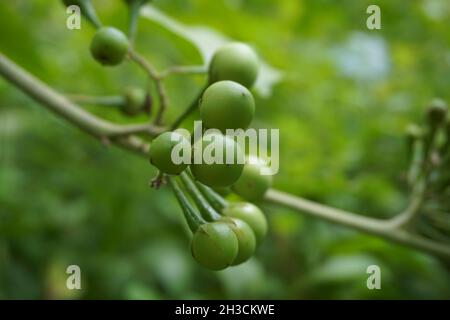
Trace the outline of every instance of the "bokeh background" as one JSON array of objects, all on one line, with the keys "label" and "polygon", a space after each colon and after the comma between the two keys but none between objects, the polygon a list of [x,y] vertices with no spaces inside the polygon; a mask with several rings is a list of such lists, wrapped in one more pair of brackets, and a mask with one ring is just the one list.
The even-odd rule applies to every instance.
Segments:
[{"label": "bokeh background", "polygon": [[[254,257],[244,265],[219,272],[211,272],[197,265],[190,255],[188,231],[174,197],[166,188],[156,191],[147,185],[156,172],[147,162],[125,151],[105,146],[58,118],[0,78],[0,298],[165,299],[243,298],[306,299],[394,298],[407,299],[450,298],[450,268],[434,257],[273,205],[259,204],[267,214],[270,225],[269,235]],[[388,218],[406,206],[408,191],[404,180],[408,161],[403,128],[411,121],[421,121],[425,104],[435,96],[450,100],[450,2],[442,0],[339,1],[319,0],[155,0],[153,14],[185,25],[184,34],[157,18],[140,20],[137,48],[160,69],[173,65],[191,65],[203,62],[198,49],[188,38],[191,34],[206,50],[224,37],[253,44],[267,65],[267,75],[255,91],[257,110],[253,127],[280,128],[281,166],[274,187],[305,197],[373,217]],[[129,62],[115,68],[103,68],[90,57],[88,48],[94,29],[83,20],[81,30],[71,31],[65,28],[67,14],[59,1],[35,0],[1,1],[0,6],[0,51],[55,88],[64,93],[115,94],[127,85],[146,86],[144,74]],[[167,82],[171,103],[168,119],[172,119],[184,109],[204,81],[204,76],[171,77]],[[126,29],[126,8],[121,0],[93,0],[103,23]],[[82,291],[67,291],[65,268],[70,264],[80,265],[82,273]],[[382,12],[382,30],[366,29],[366,7],[378,3]],[[382,272],[382,290],[368,290],[366,268],[372,264],[380,265]],[[113,110],[89,106],[90,111],[116,121],[129,121]]]}]

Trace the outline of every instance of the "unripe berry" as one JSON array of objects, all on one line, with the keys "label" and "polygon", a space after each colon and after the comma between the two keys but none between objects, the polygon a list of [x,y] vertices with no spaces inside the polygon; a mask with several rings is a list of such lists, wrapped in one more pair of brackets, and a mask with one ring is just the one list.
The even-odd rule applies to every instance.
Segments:
[{"label": "unripe berry", "polygon": [[252,229],[255,235],[257,244],[260,244],[267,232],[268,226],[266,218],[262,211],[256,206],[250,203],[244,202],[240,203],[231,203],[223,209],[222,213],[224,216],[233,217],[240,219],[247,223]]},{"label": "unripe berry", "polygon": [[179,163],[175,163],[172,158],[172,151],[176,154],[181,156],[181,152],[179,153],[174,149],[175,147],[179,148],[178,151],[183,150],[188,150],[190,157],[191,146],[189,141],[185,137],[180,134],[176,132],[166,132],[161,134],[153,140],[150,148],[149,155],[150,162],[162,172],[168,174],[173,175],[177,175],[187,168],[187,164],[183,162]]},{"label": "unripe berry", "polygon": [[204,92],[199,106],[201,118],[205,126],[209,128],[216,128],[225,133],[227,129],[236,129],[240,128],[245,129],[249,126],[253,118],[255,110],[255,104],[252,94],[244,86],[232,81],[220,81],[209,86]]},{"label": "unripe berry", "polygon": [[233,266],[238,265],[246,261],[254,254],[256,246],[256,240],[254,232],[251,228],[247,223],[240,219],[229,217],[224,217],[219,221],[227,222],[235,234],[237,238],[238,242],[238,252],[236,257],[232,264]]},{"label": "unripe berry", "polygon": [[232,189],[235,193],[244,198],[248,200],[258,200],[262,199],[266,191],[271,187],[273,179],[271,175],[262,175],[260,170],[268,166],[263,161],[254,156],[250,156],[247,162],[244,167],[243,171],[239,179],[233,184]]},{"label": "unripe berry", "polygon": [[121,110],[124,114],[131,115],[135,115],[141,113],[147,109],[147,94],[144,90],[134,87],[130,87],[125,89],[123,94],[125,99],[125,103],[121,106]]},{"label": "unripe berry", "polygon": [[432,126],[437,126],[444,122],[445,121],[448,110],[448,106],[447,106],[446,102],[440,99],[434,99],[430,104],[427,109],[427,114],[428,120]]},{"label": "unripe berry", "polygon": [[209,81],[212,83],[223,80],[231,80],[239,83],[248,88],[252,87],[257,78],[259,66],[258,58],[255,52],[247,45],[243,43],[231,43],[223,46],[216,51],[210,63],[209,70]]},{"label": "unripe berry", "polygon": [[[232,139],[219,133],[211,133],[203,135],[202,139],[194,143],[193,147],[194,157],[194,162],[191,166],[191,170],[195,178],[202,183],[211,187],[224,187],[232,185],[241,175],[243,168],[243,164],[238,163],[238,154],[242,154],[242,148]],[[195,163],[195,153],[202,154],[201,163]],[[228,164],[227,162],[227,155],[233,155]],[[211,159],[208,157],[216,155]]]},{"label": "unripe berry", "polygon": [[127,53],[129,45],[128,39],[123,32],[115,28],[111,27],[101,27],[95,34],[92,40],[90,48],[91,53],[95,60],[96,60],[103,65],[112,66],[120,64],[124,59]]},{"label": "unripe berry", "polygon": [[238,241],[236,236],[229,224],[225,222],[217,221],[218,222],[207,223],[200,226],[195,233],[192,240],[191,247],[192,255],[198,263],[207,268],[213,270],[221,270],[231,266],[236,257],[238,252]]}]

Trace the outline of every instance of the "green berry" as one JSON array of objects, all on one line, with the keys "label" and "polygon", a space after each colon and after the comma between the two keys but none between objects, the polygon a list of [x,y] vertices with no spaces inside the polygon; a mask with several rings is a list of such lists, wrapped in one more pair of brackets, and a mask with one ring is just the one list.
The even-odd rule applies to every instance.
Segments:
[{"label": "green berry", "polygon": [[223,209],[222,214],[225,216],[237,218],[242,220],[248,224],[252,229],[255,235],[257,244],[260,244],[267,232],[268,226],[266,218],[262,211],[256,206],[250,203],[243,202],[241,203],[231,203]]},{"label": "green berry", "polygon": [[262,199],[266,191],[271,187],[273,179],[272,175],[262,175],[260,170],[268,166],[264,162],[256,157],[251,156],[248,160],[244,167],[242,174],[238,180],[233,184],[232,188],[235,193],[244,198],[248,200],[258,200]]},{"label": "green berry", "polygon": [[247,45],[243,43],[230,43],[218,49],[215,53],[211,61],[209,68],[209,81],[212,83],[223,80],[231,80],[239,83],[248,88],[251,88],[257,78],[259,65],[258,58],[255,52]]},{"label": "green berry", "polygon": [[234,232],[228,223],[218,221],[218,222],[207,223],[200,226],[195,233],[193,237],[191,247],[192,255],[198,263],[207,268],[213,270],[221,270],[231,266],[238,253],[238,241]]},{"label": "green berry", "polygon": [[131,115],[135,115],[140,113],[146,110],[147,106],[147,95],[145,91],[138,88],[130,87],[125,89],[123,94],[125,99],[125,102],[121,108],[121,110],[124,114]]},{"label": "green berry", "polygon": [[129,45],[128,39],[123,32],[115,28],[111,27],[101,27],[95,34],[92,40],[90,48],[91,53],[95,60],[96,60],[103,65],[112,66],[120,64],[124,59],[127,53]]},{"label": "green berry", "polygon": [[221,81],[213,84],[208,87],[203,94],[200,104],[200,112],[201,118],[205,126],[209,128],[216,128],[225,133],[227,129],[236,129],[240,128],[245,129],[249,126],[253,118],[255,110],[255,104],[252,94],[243,86],[238,83],[231,81]]},{"label": "green berry", "polygon": [[434,99],[430,104],[427,109],[427,116],[429,121],[432,126],[436,126],[441,124],[445,121],[448,110],[448,106],[447,106],[446,102],[440,99]]},{"label": "green berry", "polygon": [[[242,154],[242,150],[238,144],[232,139],[219,133],[208,133],[203,135],[202,139],[194,143],[193,148],[194,158],[194,162],[191,166],[191,170],[195,178],[200,182],[211,187],[226,187],[231,185],[238,180],[245,165],[238,163],[238,154]],[[201,155],[200,163],[195,163],[197,159],[196,154]],[[227,154],[231,161],[227,161]],[[213,156],[212,160],[210,156]]]},{"label": "green berry", "polygon": [[233,266],[238,265],[246,261],[254,254],[256,246],[256,240],[254,232],[251,228],[247,223],[240,219],[229,217],[225,217],[220,220],[229,224],[236,236],[238,241],[238,252],[236,257],[232,264]]},{"label": "green berry", "polygon": [[[173,153],[177,156],[183,157],[183,151],[179,150],[187,150],[188,159],[190,159],[191,146],[188,140],[180,134],[176,132],[166,132],[161,134],[153,140],[150,148],[149,155],[150,162],[162,172],[171,175],[177,175],[187,168],[187,163],[184,161],[177,163],[173,161],[172,154]],[[176,146],[177,150],[173,150]]]}]

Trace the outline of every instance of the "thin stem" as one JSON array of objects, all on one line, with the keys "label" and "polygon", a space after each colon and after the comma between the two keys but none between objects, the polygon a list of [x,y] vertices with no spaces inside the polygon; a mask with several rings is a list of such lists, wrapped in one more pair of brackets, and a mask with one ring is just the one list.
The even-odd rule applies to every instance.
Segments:
[{"label": "thin stem", "polygon": [[390,222],[391,226],[398,228],[406,228],[410,226],[414,223],[416,219],[419,214],[425,199],[425,193],[427,184],[426,181],[427,178],[425,174],[421,178],[414,186],[412,193],[411,200],[407,208],[402,212],[394,217]]},{"label": "thin stem", "polygon": [[123,106],[126,102],[125,96],[95,96],[75,94],[67,94],[66,97],[73,102],[80,104],[93,105],[105,106],[112,107],[119,107]]},{"label": "thin stem", "polygon": [[206,222],[200,215],[192,206],[184,193],[175,180],[175,179],[171,177],[167,177],[168,182],[174,193],[182,209],[185,218],[190,228],[194,234],[198,227]]},{"label": "thin stem", "polygon": [[0,54],[0,74],[5,78],[38,102],[45,105],[54,112],[67,119],[82,129],[97,137],[106,136],[112,132],[114,132],[117,126],[105,120],[98,118],[77,106],[60,94],[55,92],[45,84],[15,64],[4,55]]},{"label": "thin stem", "polygon": [[177,129],[187,116],[188,116],[198,107],[199,101],[202,97],[203,93],[207,86],[204,86],[190,104],[185,110],[173,123],[170,128],[173,130]]},{"label": "thin stem", "polygon": [[180,177],[186,189],[189,193],[196,204],[196,205],[205,220],[209,221],[213,221],[218,219],[222,216],[215,210],[199,190],[186,172],[181,172]]},{"label": "thin stem", "polygon": [[202,65],[197,65],[199,66],[174,66],[170,67],[165,70],[161,71],[160,76],[161,78],[165,78],[171,75],[188,75],[197,74],[202,75],[207,73],[207,67],[206,67]]},{"label": "thin stem", "polygon": [[148,123],[139,123],[137,124],[121,125],[121,126],[117,128],[114,132],[109,135],[110,137],[130,135],[133,134],[147,134],[152,137],[154,137],[166,131],[166,127],[160,127],[152,125]]},{"label": "thin stem", "polygon": [[[101,139],[105,142],[108,137],[121,136],[127,134],[130,129],[129,125],[120,125],[97,117],[73,103],[65,97],[52,89],[47,85],[20,67],[0,53],[0,75],[10,82],[29,96],[49,109],[53,112],[69,121],[81,129],[94,136]],[[132,147],[137,149],[146,148],[141,146],[145,143],[137,142],[136,138],[123,138],[116,141],[126,148]],[[154,136],[164,129],[157,127],[151,127],[147,132]]]},{"label": "thin stem", "polygon": [[155,82],[157,92],[159,99],[159,109],[155,118],[154,124],[159,125],[162,123],[164,114],[167,108],[168,104],[168,97],[164,85],[160,76],[158,72],[152,64],[148,62],[145,58],[133,50],[129,50],[129,55],[132,61],[136,62],[147,74],[149,78]]},{"label": "thin stem", "polygon": [[424,144],[422,139],[415,139],[412,146],[412,151],[411,162],[410,167],[408,171],[408,182],[410,185],[414,185],[420,175],[422,170],[424,167],[423,163],[425,159],[424,150]]},{"label": "thin stem", "polygon": [[218,194],[213,190],[197,181],[196,180],[196,184],[198,188],[202,194],[216,211],[220,213],[221,213],[224,208],[228,205],[228,203],[223,197]]},{"label": "thin stem", "polygon": [[322,205],[302,198],[291,195],[287,193],[271,189],[265,194],[265,199],[269,202],[284,206],[314,217],[323,219],[368,233],[379,236],[388,240],[429,252],[445,258],[450,259],[450,247],[409,232],[405,230],[396,228],[391,225],[389,220],[386,221],[365,217],[341,210]]}]

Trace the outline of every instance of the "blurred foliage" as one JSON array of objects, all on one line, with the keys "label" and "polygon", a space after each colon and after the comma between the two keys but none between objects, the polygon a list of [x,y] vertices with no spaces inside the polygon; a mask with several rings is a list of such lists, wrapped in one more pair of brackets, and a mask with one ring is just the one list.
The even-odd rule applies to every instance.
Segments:
[{"label": "blurred foliage", "polygon": [[[450,298],[450,277],[448,266],[433,257],[272,205],[262,205],[270,221],[270,234],[253,259],[245,264],[222,272],[211,272],[197,265],[189,254],[189,234],[175,200],[165,187],[158,191],[149,189],[148,182],[156,173],[146,162],[122,150],[107,147],[57,118],[0,78],[0,298],[115,298],[124,299],[281,298],[292,299],[315,298]],[[387,1],[275,0],[154,0],[154,6],[175,20],[189,26],[199,26],[228,38],[251,43],[270,66],[281,71],[285,78],[274,86],[271,96],[257,95],[257,114],[254,127],[281,128],[281,169],[274,182],[277,188],[345,209],[380,218],[390,217],[405,206],[407,199],[405,172],[408,162],[403,132],[407,122],[421,120],[424,105],[435,95],[450,101],[450,31],[448,27],[450,3],[442,0]],[[83,21],[81,30],[70,31],[65,28],[66,13],[59,1],[0,1],[0,51],[62,93],[115,94],[128,85],[145,86],[146,80],[142,72],[128,62],[117,68],[103,68],[91,59],[88,48],[94,29]],[[152,20],[141,19],[136,47],[160,69],[173,65],[190,65],[202,63],[202,56],[192,43]],[[167,83],[172,105],[167,117],[173,120],[193,98],[204,80],[203,76],[169,78]],[[125,29],[127,13],[122,0],[93,0],[103,22]],[[77,292],[65,290],[65,269],[70,263],[81,266],[83,291]],[[366,9],[369,4],[379,4],[382,11],[382,30],[366,30]],[[366,267],[377,263],[382,269],[382,290],[367,290]],[[124,121],[119,113],[92,106],[89,110],[111,120]]]}]

